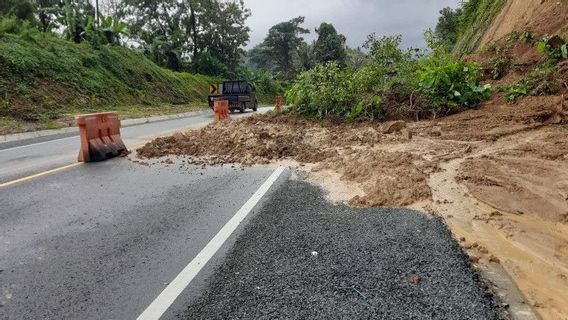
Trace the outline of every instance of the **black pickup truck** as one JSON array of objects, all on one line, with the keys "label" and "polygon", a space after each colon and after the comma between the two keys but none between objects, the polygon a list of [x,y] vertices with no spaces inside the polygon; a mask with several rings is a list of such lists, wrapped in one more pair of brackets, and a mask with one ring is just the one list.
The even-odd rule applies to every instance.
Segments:
[{"label": "black pickup truck", "polygon": [[229,110],[233,112],[238,109],[242,113],[244,113],[246,109],[252,109],[253,111],[257,111],[258,105],[254,86],[245,80],[241,80],[237,81],[225,81],[222,85],[222,94],[218,95],[212,95],[208,97],[209,106],[213,109],[215,100],[229,100]]}]

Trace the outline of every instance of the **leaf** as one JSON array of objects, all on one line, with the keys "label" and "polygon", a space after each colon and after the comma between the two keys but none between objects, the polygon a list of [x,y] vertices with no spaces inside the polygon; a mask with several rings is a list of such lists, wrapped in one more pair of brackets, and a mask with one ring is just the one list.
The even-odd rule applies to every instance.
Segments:
[{"label": "leaf", "polygon": [[561,51],[563,59],[568,59],[568,49],[567,44],[565,44],[561,46]]},{"label": "leaf", "polygon": [[538,42],[536,46],[536,49],[538,53],[544,54],[546,52],[547,46],[545,42]]}]

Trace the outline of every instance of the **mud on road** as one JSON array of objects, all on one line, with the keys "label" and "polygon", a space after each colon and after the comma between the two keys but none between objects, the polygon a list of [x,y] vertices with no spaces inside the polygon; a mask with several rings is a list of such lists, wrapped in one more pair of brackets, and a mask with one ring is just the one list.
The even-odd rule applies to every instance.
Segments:
[{"label": "mud on road", "polygon": [[505,103],[498,97],[477,109],[432,121],[375,123],[317,123],[287,115],[264,115],[210,125],[205,128],[155,140],[137,151],[141,159],[181,156],[189,163],[208,164],[238,163],[248,165],[279,162],[288,164],[308,174],[309,179],[328,189],[330,200],[346,202],[355,207],[409,207],[439,215],[443,217],[476,264],[500,263],[513,278],[527,299],[540,315],[548,319],[565,319],[568,314],[568,234],[568,117],[561,96],[523,98],[515,106]]}]

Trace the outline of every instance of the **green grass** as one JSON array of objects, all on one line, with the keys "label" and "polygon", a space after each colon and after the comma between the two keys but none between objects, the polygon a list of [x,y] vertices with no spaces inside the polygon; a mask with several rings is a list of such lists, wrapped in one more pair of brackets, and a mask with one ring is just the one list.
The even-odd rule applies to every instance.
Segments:
[{"label": "green grass", "polygon": [[506,0],[478,0],[474,11],[469,12],[465,19],[463,26],[453,51],[454,56],[461,57],[474,51],[479,47],[482,38],[494,20],[504,7]]},{"label": "green grass", "polygon": [[72,114],[81,113],[116,110],[126,117],[141,117],[190,111],[206,105],[208,83],[219,83],[219,79],[194,74],[173,72],[159,67],[136,50],[115,46],[104,46],[99,49],[94,49],[87,43],[77,44],[46,35],[27,37],[0,33],[0,116],[3,120],[0,125],[7,128],[15,122],[22,123],[30,122],[34,124],[26,127],[51,128],[61,126]]}]

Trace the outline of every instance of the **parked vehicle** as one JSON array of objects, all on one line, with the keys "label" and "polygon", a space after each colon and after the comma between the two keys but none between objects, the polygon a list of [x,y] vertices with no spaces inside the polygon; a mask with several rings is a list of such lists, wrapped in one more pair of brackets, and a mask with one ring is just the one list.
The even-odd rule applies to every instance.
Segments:
[{"label": "parked vehicle", "polygon": [[215,100],[229,100],[229,110],[233,112],[238,109],[242,114],[248,109],[252,109],[253,111],[257,111],[258,105],[255,88],[252,84],[244,80],[240,80],[236,81],[225,81],[222,85],[222,93],[219,95],[209,95],[208,100],[209,106],[213,109]]}]

